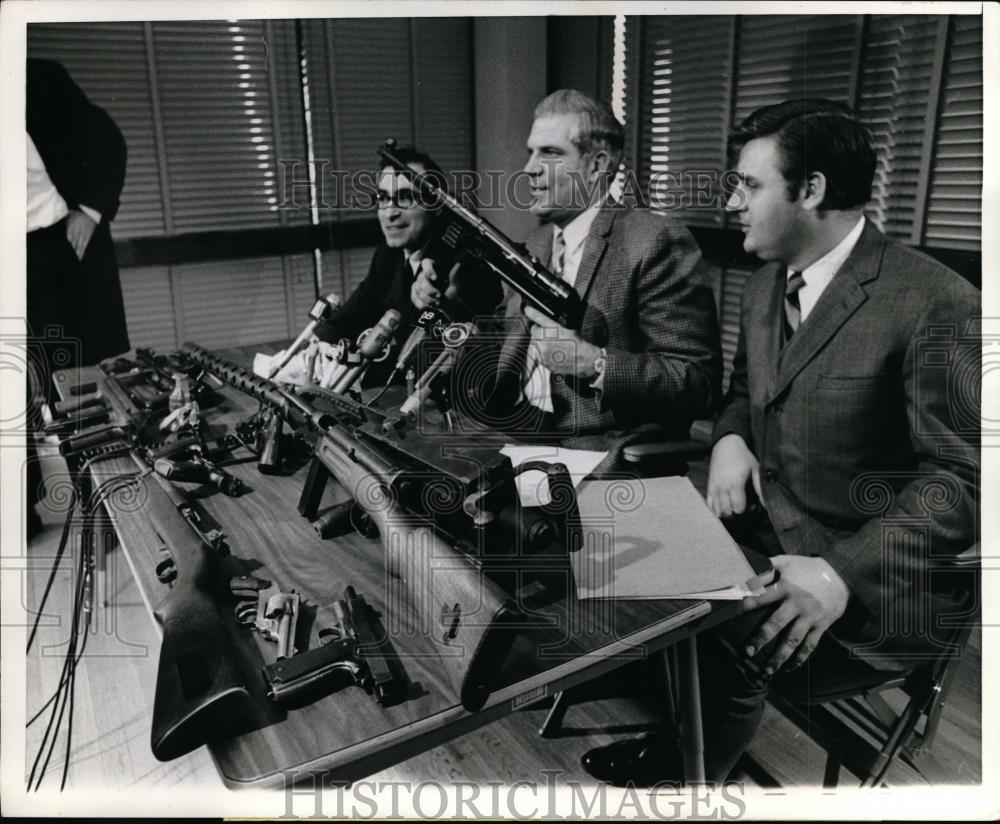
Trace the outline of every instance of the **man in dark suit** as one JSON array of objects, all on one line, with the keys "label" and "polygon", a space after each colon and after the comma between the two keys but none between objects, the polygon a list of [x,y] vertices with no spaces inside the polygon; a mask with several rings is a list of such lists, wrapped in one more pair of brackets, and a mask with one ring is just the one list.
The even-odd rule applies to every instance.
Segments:
[{"label": "man in dark suit", "polygon": [[[495,275],[466,262],[459,262],[453,252],[434,238],[438,212],[422,204],[412,182],[389,166],[381,170],[377,188],[378,217],[386,243],[377,248],[372,258],[368,274],[328,322],[318,328],[316,334],[321,341],[334,342],[342,338],[355,341],[362,332],[374,326],[389,308],[400,312],[401,320],[389,356],[368,369],[362,382],[364,387],[380,387],[388,379],[396,363],[400,349],[416,326],[420,313],[410,296],[417,275],[422,273],[429,284],[444,286],[448,306],[447,321],[462,321],[493,313],[502,299],[502,290]],[[418,174],[431,175],[437,184],[447,188],[444,172],[426,153],[411,147],[400,147],[394,154]],[[417,365],[426,361],[425,357],[413,360]],[[397,382],[405,376],[396,375]]]},{"label": "man in dark suit", "polygon": [[[69,357],[56,363],[46,362],[46,374],[29,374],[27,391],[29,408],[52,398],[51,371],[91,364],[129,349],[123,300],[110,228],[118,209],[126,172],[126,144],[111,116],[90,102],[60,63],[29,58],[26,67],[27,195],[27,238],[26,305],[29,334],[73,343],[58,349]],[[29,537],[41,527],[33,506],[41,496],[41,477],[33,445],[29,440],[27,463],[27,518]],[[44,358],[52,352],[51,339],[39,349]]]},{"label": "man in dark suit", "polygon": [[59,63],[29,58],[26,73],[26,123],[28,143],[27,304],[31,334],[43,336],[47,327],[58,326],[62,335],[79,342],[79,365],[89,365],[129,349],[124,308],[110,225],[117,212],[126,170],[126,144],[118,128],[105,111],[91,103]]},{"label": "man in dark suit", "polygon": [[[806,665],[812,675],[831,662],[855,658],[876,669],[903,669],[942,650],[938,619],[959,614],[971,580],[946,573],[950,561],[977,542],[978,452],[979,294],[970,284],[928,257],[886,237],[863,217],[875,170],[875,156],[867,130],[845,106],[823,99],[804,99],[762,108],[731,134],[738,183],[727,205],[745,231],[744,248],[769,262],[747,282],[743,299],[741,334],[730,389],[714,428],[707,496],[712,511],[730,522],[737,539],[770,555],[778,580],[762,596],[745,601],[746,613],[701,646],[707,776],[722,782],[755,733],[772,676]],[[662,750],[648,741],[602,754],[598,772],[616,759],[618,770],[646,776]],[[752,487],[760,506],[749,506]]]},{"label": "man in dark suit", "polygon": [[[503,431],[535,436],[571,448],[609,451],[596,474],[620,470],[622,447],[654,430],[667,436],[686,438],[693,419],[710,415],[718,401],[721,366],[714,300],[697,244],[685,228],[668,216],[622,206],[610,200],[607,193],[621,162],[624,140],[623,129],[608,107],[575,90],[560,90],[540,101],[527,143],[529,155],[524,171],[531,187],[531,209],[544,223],[528,240],[527,249],[577,291],[587,305],[579,331],[562,328],[514,295],[507,302],[498,338],[501,342],[495,371],[481,385],[488,388],[487,420]],[[433,303],[436,293],[415,286],[417,302]]]}]

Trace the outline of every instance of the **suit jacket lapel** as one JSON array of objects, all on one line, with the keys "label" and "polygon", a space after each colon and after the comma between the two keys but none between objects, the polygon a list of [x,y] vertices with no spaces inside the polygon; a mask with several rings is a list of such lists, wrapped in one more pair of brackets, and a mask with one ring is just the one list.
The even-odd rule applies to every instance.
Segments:
[{"label": "suit jacket lapel", "polygon": [[542,230],[533,232],[526,243],[527,250],[543,264],[548,269],[551,263],[553,238],[553,226],[547,226]]},{"label": "suit jacket lapel", "polygon": [[760,324],[764,331],[761,342],[761,352],[748,352],[748,359],[765,365],[766,375],[766,386],[765,395],[767,399],[774,395],[778,377],[778,370],[783,338],[784,300],[785,285],[787,278],[787,267],[779,265],[774,275],[766,303],[761,307],[764,313],[760,319]]},{"label": "suit jacket lapel", "polygon": [[617,215],[617,209],[611,205],[600,209],[591,226],[584,247],[583,253],[574,286],[581,298],[586,299],[592,281],[607,247],[606,237],[610,233]]},{"label": "suit jacket lapel", "polygon": [[[867,293],[862,284],[877,278],[884,245],[884,237],[870,223],[866,223],[865,229],[851,254],[826,288],[807,319],[787,343],[779,358],[777,375],[767,399],[771,400],[782,392],[796,375],[819,353],[843,325],[867,299]],[[775,327],[780,332],[783,306],[777,312]]]},{"label": "suit jacket lapel", "polygon": [[[525,354],[530,336],[530,329],[521,311],[522,301],[519,295],[514,294],[509,301],[505,315],[505,336],[498,362],[498,371],[501,379],[512,372],[520,373],[524,366]],[[528,251],[548,268],[551,262],[552,252],[552,228],[546,226],[544,230],[534,232],[528,239],[525,245]]]}]

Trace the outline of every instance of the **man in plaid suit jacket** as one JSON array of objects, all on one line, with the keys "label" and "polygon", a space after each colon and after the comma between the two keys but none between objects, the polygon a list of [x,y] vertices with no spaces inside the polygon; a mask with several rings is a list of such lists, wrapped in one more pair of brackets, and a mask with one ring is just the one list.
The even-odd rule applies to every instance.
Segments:
[{"label": "man in plaid suit jacket", "polygon": [[[622,448],[631,441],[658,435],[686,439],[692,420],[711,415],[720,397],[721,363],[715,305],[698,246],[685,228],[669,216],[621,206],[608,199],[608,189],[621,162],[624,130],[607,107],[577,91],[561,89],[539,103],[528,143],[530,155],[525,168],[532,194],[531,209],[544,223],[529,239],[526,246],[545,266],[571,284],[588,305],[579,331],[565,329],[511,295],[497,327],[482,329],[499,347],[499,356],[475,359],[484,368],[464,382],[481,390],[488,422],[502,431],[576,449],[607,450],[609,454],[594,472],[599,475],[619,470]],[[439,294],[426,279],[418,279],[412,296],[416,305],[434,304]]]},{"label": "man in plaid suit jacket", "polygon": [[[729,391],[715,425],[707,501],[740,540],[769,554],[777,576],[762,596],[745,599],[743,615],[700,640],[706,769],[709,780],[723,781],[758,728],[771,678],[804,665],[801,683],[819,683],[849,666],[876,680],[879,670],[905,669],[950,649],[942,627],[963,619],[976,574],[952,563],[977,541],[980,352],[978,291],[935,261],[882,235],[864,216],[876,165],[869,134],[848,108],[822,99],[797,99],[753,112],[731,136],[732,151],[739,151],[736,187],[726,207],[741,220],[745,249],[769,262],[749,279],[743,298],[741,336]],[[610,780],[663,778],[669,744],[662,738],[622,742],[584,756],[591,773]],[[750,507],[749,489],[755,490],[760,507]]]}]

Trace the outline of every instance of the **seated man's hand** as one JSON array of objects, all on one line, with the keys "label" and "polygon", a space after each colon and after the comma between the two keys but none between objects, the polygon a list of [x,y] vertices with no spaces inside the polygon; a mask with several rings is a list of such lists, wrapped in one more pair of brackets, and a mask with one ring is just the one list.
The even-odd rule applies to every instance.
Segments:
[{"label": "seated man's hand", "polygon": [[[439,286],[439,276],[435,269],[433,260],[425,258],[421,261],[418,275],[411,287],[411,301],[416,308],[420,310],[437,307],[441,303],[442,295]],[[449,272],[447,286],[445,287],[444,298],[451,300],[455,299],[459,292],[459,274],[460,264],[456,263]]]},{"label": "seated man's hand", "polygon": [[741,436],[733,433],[720,438],[715,445],[711,455],[707,488],[707,503],[714,514],[718,517],[723,518],[743,513],[747,506],[745,489],[747,480],[751,479],[756,492],[763,505],[760,480],[759,463]]},{"label": "seated man's hand", "polygon": [[71,210],[68,215],[66,225],[66,236],[78,259],[82,260],[97,225],[91,217],[82,211],[76,210]]},{"label": "seated man's hand", "polygon": [[771,678],[783,665],[791,669],[803,664],[815,649],[822,635],[845,611],[850,593],[844,581],[824,558],[790,555],[778,555],[771,559],[778,577],[776,583],[766,589],[763,595],[744,599],[743,606],[746,611],[774,604],[778,606],[767,620],[748,640],[744,653],[751,658],[775,638],[780,640],[763,660],[758,661],[764,679]]},{"label": "seated man's hand", "polygon": [[[277,382],[300,386],[310,386],[317,385],[323,388],[330,388],[336,376],[335,371],[340,363],[337,359],[339,348],[326,342],[313,340],[307,347],[298,351],[282,369],[272,378]],[[273,356],[274,361],[279,360],[284,351],[280,351]]]},{"label": "seated man's hand", "polygon": [[523,312],[532,324],[531,329],[532,346],[536,349],[540,362],[554,374],[573,375],[583,378],[591,378],[595,377],[594,362],[600,355],[600,348],[583,340],[574,332],[560,325],[531,306],[525,306]]}]

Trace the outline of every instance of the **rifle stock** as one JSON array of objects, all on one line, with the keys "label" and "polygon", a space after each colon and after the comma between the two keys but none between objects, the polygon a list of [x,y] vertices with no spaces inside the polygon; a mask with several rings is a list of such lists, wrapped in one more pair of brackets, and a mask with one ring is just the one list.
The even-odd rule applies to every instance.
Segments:
[{"label": "rifle stock", "polygon": [[415,518],[396,502],[387,482],[395,472],[389,464],[342,429],[332,428],[317,441],[315,455],[375,523],[383,546],[387,573],[386,612],[400,620],[408,615],[407,630],[431,637],[446,675],[467,711],[476,711],[485,704],[491,691],[493,679],[515,639],[520,614],[515,603],[467,556],[453,548],[424,523]]},{"label": "rifle stock", "polygon": [[203,542],[154,473],[143,478],[147,495],[144,510],[154,527],[167,544],[177,570],[172,589],[154,611],[163,630],[154,702],[151,741],[152,752],[158,760],[167,762],[227,733],[249,711],[251,699],[235,660],[213,589],[213,575],[216,562],[214,551]]},{"label": "rifle stock", "polygon": [[[190,507],[175,488],[154,472],[139,475],[145,492],[143,511],[169,549],[177,572],[172,588],[154,612],[163,631],[154,701],[151,735],[151,749],[157,760],[166,761],[180,756],[228,732],[250,709],[251,699],[235,660],[230,641],[212,589],[216,563],[215,550],[207,546],[194,526],[184,514]],[[113,375],[104,369],[99,376],[100,394],[108,403],[118,425],[103,431],[89,431],[61,442],[60,451],[66,455],[114,440],[130,441],[145,424],[148,415],[137,407]],[[148,467],[134,450],[131,457],[143,470]]]}]

